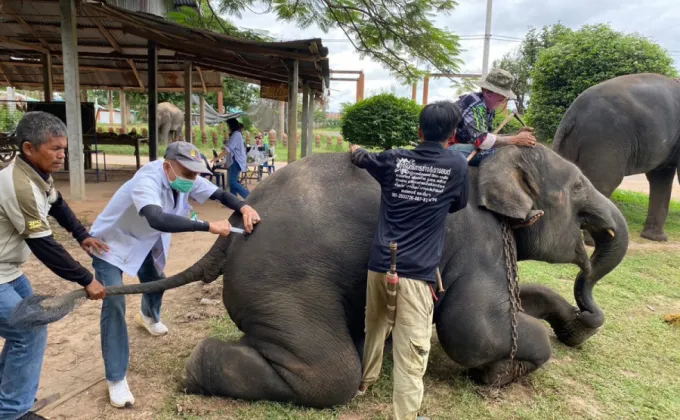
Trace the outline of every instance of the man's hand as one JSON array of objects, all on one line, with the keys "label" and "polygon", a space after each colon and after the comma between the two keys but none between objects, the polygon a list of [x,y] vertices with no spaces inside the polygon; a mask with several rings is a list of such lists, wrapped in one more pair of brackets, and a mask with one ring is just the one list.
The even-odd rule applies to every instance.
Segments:
[{"label": "man's hand", "polygon": [[530,133],[526,131],[523,131],[514,136],[512,144],[522,147],[534,147],[536,143],[535,137]]},{"label": "man's hand", "polygon": [[522,132],[528,132],[533,134],[534,130],[534,128],[533,127],[525,126],[519,130],[520,134]]},{"label": "man's hand", "polygon": [[241,208],[241,212],[243,216],[245,229],[247,233],[251,233],[253,229],[254,224],[258,224],[261,220],[259,214],[255,210],[255,209],[248,205],[246,205]]},{"label": "man's hand", "polygon": [[108,245],[102,241],[93,237],[89,237],[83,241],[81,245],[82,249],[86,251],[87,253],[91,255],[93,254],[100,255],[109,251]]},{"label": "man's hand", "polygon": [[230,233],[231,224],[226,220],[220,220],[222,221],[209,222],[209,232],[215,234],[225,237],[229,235]]},{"label": "man's hand", "polygon": [[94,278],[89,285],[84,288],[88,296],[88,299],[92,300],[96,300],[103,299],[106,295],[106,288],[100,283]]},{"label": "man's hand", "polygon": [[359,145],[353,144],[350,147],[350,153],[354,153],[357,150],[361,148]]}]

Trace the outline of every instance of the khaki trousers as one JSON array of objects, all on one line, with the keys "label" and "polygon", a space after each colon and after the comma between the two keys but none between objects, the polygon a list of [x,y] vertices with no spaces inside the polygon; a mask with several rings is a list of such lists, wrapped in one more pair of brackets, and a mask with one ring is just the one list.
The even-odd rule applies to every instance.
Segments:
[{"label": "khaki trousers", "polygon": [[387,322],[387,301],[386,274],[368,271],[367,294],[365,328],[365,341],[363,359],[364,370],[362,384],[368,386],[377,381],[381,370],[384,347],[384,343],[391,330],[393,341],[393,401],[394,417],[398,420],[411,420],[416,418],[422,402],[424,390],[422,378],[426,370],[430,348],[434,302],[428,282],[399,277],[397,297],[397,307],[395,324],[391,328]]}]

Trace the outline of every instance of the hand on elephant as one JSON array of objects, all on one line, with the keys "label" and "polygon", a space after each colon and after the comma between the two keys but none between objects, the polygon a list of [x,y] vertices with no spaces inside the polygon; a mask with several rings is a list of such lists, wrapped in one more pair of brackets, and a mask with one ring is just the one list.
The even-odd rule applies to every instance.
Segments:
[{"label": "hand on elephant", "polygon": [[241,212],[243,216],[245,229],[247,233],[251,233],[255,224],[256,224],[261,220],[259,214],[250,206],[246,205],[241,208]]},{"label": "hand on elephant", "polygon": [[534,128],[529,126],[524,126],[519,130],[520,134],[522,132],[528,132],[533,134],[534,130]]},{"label": "hand on elephant", "polygon": [[350,147],[350,153],[354,153],[356,150],[360,149],[360,146],[355,144],[352,144]]},{"label": "hand on elephant", "polygon": [[512,144],[517,146],[524,147],[534,147],[536,143],[536,139],[530,132],[526,131],[521,131],[517,135],[513,136]]},{"label": "hand on elephant", "polygon": [[221,220],[219,221],[209,222],[209,232],[215,234],[225,237],[230,234],[231,224],[226,220]]}]

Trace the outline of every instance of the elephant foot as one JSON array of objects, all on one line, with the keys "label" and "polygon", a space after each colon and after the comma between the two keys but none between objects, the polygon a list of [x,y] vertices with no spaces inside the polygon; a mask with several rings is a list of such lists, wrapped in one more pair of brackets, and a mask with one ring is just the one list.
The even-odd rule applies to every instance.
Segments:
[{"label": "elephant foot", "polygon": [[534,363],[515,359],[514,361],[505,360],[496,362],[477,368],[467,370],[467,376],[474,382],[481,385],[492,386],[505,386],[534,371],[538,368]]},{"label": "elephant foot", "polygon": [[663,242],[669,241],[668,240],[668,238],[666,234],[662,231],[661,232],[650,229],[645,228],[641,233],[641,237],[652,241]]}]

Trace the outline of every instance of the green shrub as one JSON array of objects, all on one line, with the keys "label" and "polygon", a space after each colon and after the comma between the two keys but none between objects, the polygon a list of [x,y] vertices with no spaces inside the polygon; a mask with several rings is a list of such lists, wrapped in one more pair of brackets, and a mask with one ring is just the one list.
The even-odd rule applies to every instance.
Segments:
[{"label": "green shrub", "polygon": [[[517,119],[513,117],[501,130],[499,134],[517,134],[522,127],[522,125]],[[511,112],[506,110],[507,111],[497,111],[493,121],[493,125],[492,129],[494,130],[502,124],[502,123]]]},{"label": "green shrub", "polygon": [[657,44],[637,34],[624,34],[613,30],[607,25],[588,25],[572,33],[564,34],[555,45],[542,51],[531,73],[532,81],[532,90],[527,113],[527,123],[535,128],[536,137],[541,140],[551,142],[564,113],[577,96],[590,87],[610,79],[623,75],[648,72],[662,74],[672,77],[677,77],[677,71],[673,66],[673,60],[666,51]]},{"label": "green shrub", "polygon": [[418,141],[418,123],[421,106],[409,99],[397,97],[391,94],[381,94],[356,103],[346,108],[343,114],[341,128],[344,139],[348,142],[370,147],[376,147],[387,150],[396,147],[408,145],[408,141]]}]

